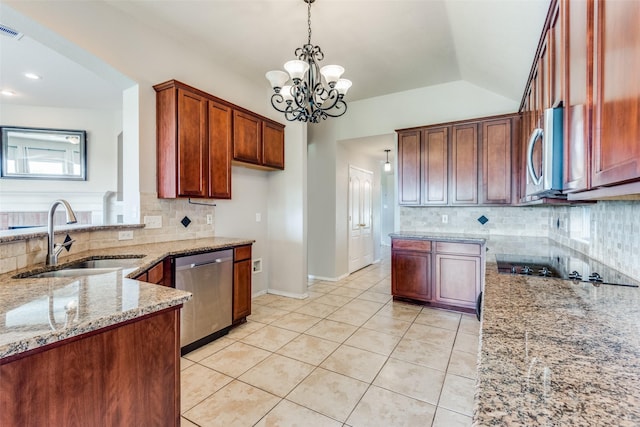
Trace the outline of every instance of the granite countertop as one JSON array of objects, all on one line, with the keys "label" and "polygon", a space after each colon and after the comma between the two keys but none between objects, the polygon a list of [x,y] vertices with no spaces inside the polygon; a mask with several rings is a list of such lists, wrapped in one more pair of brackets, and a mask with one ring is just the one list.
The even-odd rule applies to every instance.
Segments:
[{"label": "granite countertop", "polygon": [[18,274],[36,270],[46,270],[42,264],[0,275],[0,319],[4,320],[0,325],[0,359],[12,356],[69,338],[116,324],[184,303],[191,297],[190,293],[159,285],[151,284],[131,279],[167,256],[176,255],[188,255],[254,243],[253,240],[218,237],[147,244],[96,250],[74,254],[61,260],[60,265],[93,257],[145,255],[135,260],[130,268],[92,276],[14,279]]},{"label": "granite countertop", "polygon": [[454,242],[475,243],[483,244],[487,241],[487,236],[479,236],[461,233],[459,234],[447,232],[448,233],[432,232],[406,231],[398,231],[388,234],[392,238],[415,240],[425,240],[448,241]]},{"label": "granite countertop", "polygon": [[500,275],[491,256],[487,258],[477,382],[473,426],[522,425],[639,426],[640,419],[640,292],[638,288],[603,285],[596,287],[589,283],[574,284],[570,281],[527,276]]}]

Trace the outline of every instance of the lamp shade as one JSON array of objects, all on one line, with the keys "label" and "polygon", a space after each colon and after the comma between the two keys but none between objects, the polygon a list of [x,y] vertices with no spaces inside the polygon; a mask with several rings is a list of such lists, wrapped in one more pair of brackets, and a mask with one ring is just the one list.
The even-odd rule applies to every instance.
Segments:
[{"label": "lamp shade", "polygon": [[340,78],[344,72],[344,67],[337,65],[325,65],[320,70],[321,75],[324,77],[326,82],[332,87]]},{"label": "lamp shade", "polygon": [[337,90],[340,95],[345,95],[349,89],[352,85],[351,81],[347,79],[340,79],[336,82],[335,87],[336,91]]},{"label": "lamp shade", "polygon": [[284,101],[290,102],[293,101],[293,96],[291,91],[292,87],[291,85],[284,85],[282,88],[280,93],[284,99]]},{"label": "lamp shade", "polygon": [[289,74],[292,80],[301,80],[309,68],[309,64],[307,62],[300,60],[292,60],[285,63],[284,66],[285,69]]},{"label": "lamp shade", "polygon": [[384,164],[384,171],[386,172],[390,172],[391,170],[391,165],[389,161],[386,161]]},{"label": "lamp shade", "polygon": [[266,73],[265,76],[269,81],[273,89],[278,89],[283,87],[289,79],[289,75],[285,72],[280,70],[273,70]]}]

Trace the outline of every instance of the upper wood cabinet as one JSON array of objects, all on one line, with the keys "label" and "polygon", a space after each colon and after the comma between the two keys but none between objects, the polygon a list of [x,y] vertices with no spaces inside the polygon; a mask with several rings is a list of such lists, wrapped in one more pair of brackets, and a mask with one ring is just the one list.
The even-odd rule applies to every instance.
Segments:
[{"label": "upper wood cabinet", "polygon": [[481,200],[483,204],[510,204],[512,201],[513,189],[512,181],[514,174],[512,168],[512,152],[513,148],[512,143],[512,119],[499,119],[501,120],[487,121],[482,123],[482,171]]},{"label": "upper wood cabinet", "polygon": [[231,199],[231,163],[250,165],[264,169],[284,169],[284,126],[175,80],[171,80],[154,86],[156,93],[157,173],[157,190],[159,198],[170,198],[185,197]]},{"label": "upper wood cabinet", "polygon": [[278,169],[284,169],[285,160],[284,145],[284,126],[276,123],[263,121],[262,124],[262,156],[263,164],[266,166]]},{"label": "upper wood cabinet", "polygon": [[217,167],[209,167],[208,193],[210,197],[222,199],[231,198],[231,156],[232,134],[232,109],[227,105],[211,100],[208,103],[208,133],[209,165],[217,165]]},{"label": "upper wood cabinet", "polygon": [[261,121],[258,117],[239,111],[234,111],[233,118],[233,131],[234,135],[233,150],[233,160],[260,165],[262,161],[261,150],[261,134],[262,130]]},{"label": "upper wood cabinet", "polygon": [[466,204],[478,204],[478,175],[479,171],[478,152],[479,148],[478,127],[479,126],[475,123],[453,126],[452,130],[451,151],[451,205]]},{"label": "upper wood cabinet", "polygon": [[585,1],[576,1],[563,0],[560,5],[563,20],[564,44],[564,142],[564,180],[563,184],[565,192],[581,191],[587,189],[590,185],[590,123],[589,90],[592,77],[592,47],[590,42],[588,25],[592,11],[590,5]]},{"label": "upper wood cabinet", "polygon": [[163,198],[189,197],[200,198],[214,198],[231,199],[230,141],[231,135],[231,108],[212,99],[209,95],[189,86],[176,81],[170,81],[153,87],[156,91],[157,137],[157,185],[158,197]]},{"label": "upper wood cabinet", "polygon": [[399,204],[404,205],[421,205],[421,169],[420,165],[421,159],[421,130],[412,130],[398,133],[398,182]]},{"label": "upper wood cabinet", "polygon": [[271,169],[284,169],[284,126],[277,123],[265,120],[255,115],[240,111],[234,111],[234,125],[233,158],[234,161],[246,163],[257,167]]},{"label": "upper wood cabinet", "polygon": [[592,172],[591,187],[604,186],[640,179],[640,1],[596,0],[594,4],[594,31],[593,121],[592,126],[593,143]]},{"label": "upper wood cabinet", "polygon": [[523,127],[533,126],[526,114],[535,109],[538,101],[534,93],[543,90],[542,108],[553,107],[562,103],[564,110],[564,164],[563,189],[569,200],[592,200],[640,194],[640,78],[640,1],[594,0],[575,1],[569,0],[552,0],[522,103]]},{"label": "upper wood cabinet", "polygon": [[427,205],[446,205],[448,200],[448,177],[449,127],[439,127],[424,130],[421,150],[422,162],[421,166],[422,170],[422,204]]},{"label": "upper wood cabinet", "polygon": [[509,115],[398,131],[398,183],[399,205],[471,206],[480,204],[499,205],[515,203],[517,199],[518,177],[514,175],[514,167],[519,163],[514,160],[516,151],[512,146],[512,141],[516,140],[514,133],[519,131],[519,119],[517,115]]}]

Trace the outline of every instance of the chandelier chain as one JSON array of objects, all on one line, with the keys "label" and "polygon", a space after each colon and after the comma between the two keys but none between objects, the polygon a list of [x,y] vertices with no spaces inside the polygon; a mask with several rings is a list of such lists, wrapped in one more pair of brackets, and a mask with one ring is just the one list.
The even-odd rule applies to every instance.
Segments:
[{"label": "chandelier chain", "polygon": [[308,44],[311,45],[311,36],[312,32],[311,27],[311,1],[309,1],[307,2],[308,6]]}]

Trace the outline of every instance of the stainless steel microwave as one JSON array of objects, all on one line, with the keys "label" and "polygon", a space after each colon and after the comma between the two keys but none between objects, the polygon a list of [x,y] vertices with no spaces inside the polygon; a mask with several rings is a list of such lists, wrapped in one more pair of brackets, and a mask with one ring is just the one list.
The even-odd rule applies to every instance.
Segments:
[{"label": "stainless steel microwave", "polygon": [[526,162],[526,194],[525,201],[530,201],[545,197],[562,197],[563,181],[563,107],[545,109],[544,114],[544,128],[535,128],[530,137],[527,149]]}]

